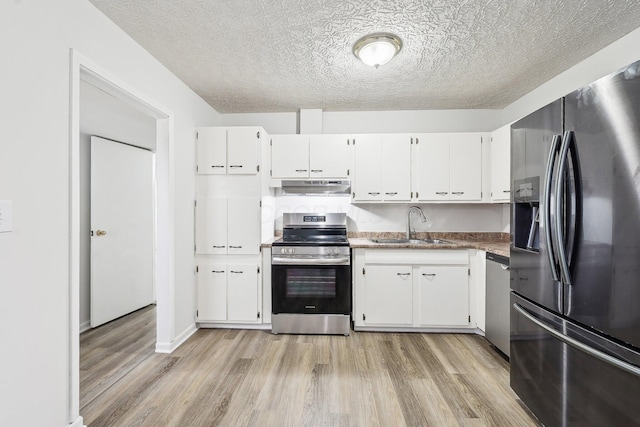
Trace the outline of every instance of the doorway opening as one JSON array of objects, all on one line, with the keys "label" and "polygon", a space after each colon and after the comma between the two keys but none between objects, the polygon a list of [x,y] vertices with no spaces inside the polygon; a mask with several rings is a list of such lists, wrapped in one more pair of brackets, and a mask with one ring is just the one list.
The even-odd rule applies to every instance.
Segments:
[{"label": "doorway opening", "polygon": [[[69,344],[69,403],[68,416],[70,423],[77,423],[80,419],[80,331],[81,327],[80,304],[80,291],[82,263],[82,245],[81,208],[83,201],[81,190],[81,158],[80,154],[81,142],[81,85],[88,85],[101,91],[119,103],[124,103],[145,116],[152,124],[154,131],[153,147],[145,147],[155,153],[155,193],[153,199],[155,217],[153,221],[153,277],[156,305],[151,307],[149,316],[154,318],[155,351],[165,351],[173,335],[172,311],[174,283],[173,274],[173,239],[174,233],[173,214],[171,209],[174,192],[174,180],[169,166],[172,162],[173,144],[173,117],[171,113],[134,88],[130,87],[76,51],[71,49],[70,150],[70,246]],[[82,328],[86,329],[87,325],[83,324]]]}]

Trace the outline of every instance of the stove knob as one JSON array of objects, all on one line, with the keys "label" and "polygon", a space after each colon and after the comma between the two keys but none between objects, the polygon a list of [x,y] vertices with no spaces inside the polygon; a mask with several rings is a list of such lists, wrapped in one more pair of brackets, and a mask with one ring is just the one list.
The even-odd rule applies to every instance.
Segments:
[{"label": "stove knob", "polygon": [[295,250],[294,248],[290,248],[290,254],[294,254]]},{"label": "stove knob", "polygon": [[286,254],[286,248],[281,248],[280,251],[282,254]]}]

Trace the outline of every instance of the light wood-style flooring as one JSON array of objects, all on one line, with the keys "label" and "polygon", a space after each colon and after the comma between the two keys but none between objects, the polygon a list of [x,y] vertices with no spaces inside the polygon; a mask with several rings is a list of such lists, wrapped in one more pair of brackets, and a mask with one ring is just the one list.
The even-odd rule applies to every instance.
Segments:
[{"label": "light wood-style flooring", "polygon": [[508,364],[480,336],[452,334],[387,333],[353,332],[350,337],[336,336],[273,335],[265,331],[210,329],[201,329],[171,355],[153,353],[155,334],[155,309],[150,307],[81,335],[81,414],[89,427],[144,426],[406,426],[539,426],[522,406],[508,385]]}]

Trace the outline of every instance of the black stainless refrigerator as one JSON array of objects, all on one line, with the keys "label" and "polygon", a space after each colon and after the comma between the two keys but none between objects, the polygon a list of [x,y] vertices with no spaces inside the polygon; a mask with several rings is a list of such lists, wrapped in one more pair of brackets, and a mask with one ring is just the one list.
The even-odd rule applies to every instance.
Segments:
[{"label": "black stainless refrigerator", "polygon": [[545,426],[640,426],[640,66],[638,62],[565,96],[512,125],[511,160],[512,181],[510,277],[511,281],[511,328],[510,355],[512,388]]}]

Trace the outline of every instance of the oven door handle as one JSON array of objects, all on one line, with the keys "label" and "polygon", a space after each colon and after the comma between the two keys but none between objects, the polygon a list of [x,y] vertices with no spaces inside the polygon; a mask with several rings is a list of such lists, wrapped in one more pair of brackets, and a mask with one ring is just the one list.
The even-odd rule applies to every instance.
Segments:
[{"label": "oven door handle", "polygon": [[285,257],[279,256],[272,256],[272,265],[345,265],[350,265],[350,256],[343,256],[327,258],[318,258],[306,256],[289,256]]}]

